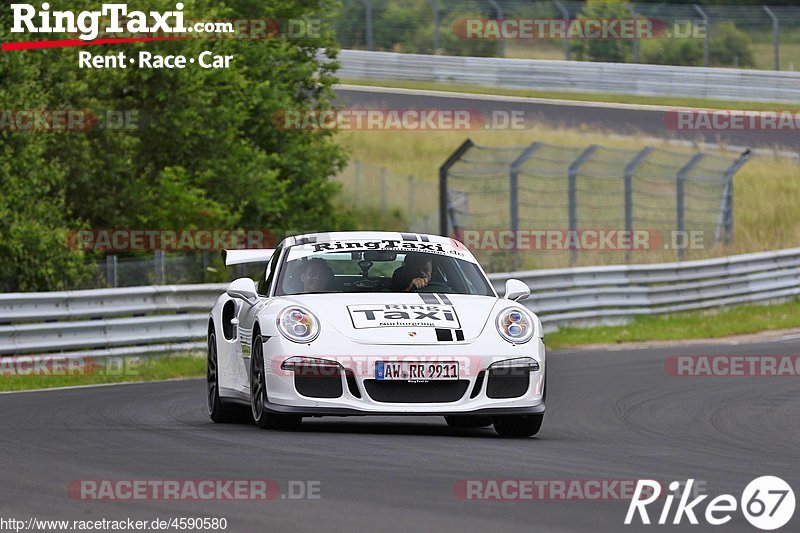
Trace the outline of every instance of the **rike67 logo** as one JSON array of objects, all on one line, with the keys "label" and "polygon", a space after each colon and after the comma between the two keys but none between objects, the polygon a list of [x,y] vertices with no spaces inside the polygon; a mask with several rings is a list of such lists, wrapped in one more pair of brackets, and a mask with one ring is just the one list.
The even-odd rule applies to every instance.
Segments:
[{"label": "rike67 logo", "polygon": [[[796,502],[794,493],[790,485],[780,478],[772,476],[762,476],[751,481],[745,488],[739,500],[729,494],[722,494],[708,501],[705,507],[705,512],[701,512],[701,504],[709,495],[699,495],[690,501],[694,479],[689,479],[685,484],[675,481],[669,484],[669,493],[663,500],[663,506],[656,523],[662,525],[670,523],[674,525],[680,524],[684,518],[692,525],[699,525],[698,516],[704,519],[707,524],[717,526],[730,522],[739,507],[749,523],[760,530],[769,531],[781,528],[789,522],[794,514]],[[651,519],[647,507],[657,501],[662,495],[662,485],[657,481],[639,479],[624,522],[627,526],[634,523],[637,515],[642,524],[651,525]],[[677,497],[678,502],[673,515],[672,504]],[[682,493],[676,492],[683,486]]]}]

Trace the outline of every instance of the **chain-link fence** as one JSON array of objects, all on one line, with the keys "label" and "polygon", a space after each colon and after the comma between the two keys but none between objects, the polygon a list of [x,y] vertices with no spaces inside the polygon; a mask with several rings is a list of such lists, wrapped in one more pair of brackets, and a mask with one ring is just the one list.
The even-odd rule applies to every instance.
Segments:
[{"label": "chain-link fence", "polygon": [[[334,21],[338,40],[342,48],[433,54],[542,59],[580,59],[704,66],[749,67],[764,69],[793,70],[800,68],[800,6],[727,5],[723,6],[660,3],[622,2],[601,12],[588,8],[585,3],[572,1],[480,0],[345,0]],[[601,58],[581,57],[583,44],[587,39],[575,22],[582,16],[595,17],[599,20],[614,18],[625,24],[649,21],[649,26],[620,36],[600,39]],[[468,32],[468,21],[474,22],[473,33]],[[611,59],[603,59],[602,54],[611,51]],[[534,29],[530,34],[520,32],[521,28]],[[561,38],[561,28],[569,38]]]},{"label": "chain-link fence", "polygon": [[[79,282],[69,282],[65,279],[62,285],[51,290],[72,290],[100,288],[131,287],[135,286],[224,282],[246,275],[258,275],[257,271],[250,272],[244,264],[226,269],[219,251],[175,252],[154,251],[154,252],[133,254],[125,253],[110,253],[94,264],[88,277]],[[3,292],[13,292],[17,290],[15,280],[8,279]]]},{"label": "chain-link fence", "polygon": [[477,145],[467,140],[440,169],[440,186],[448,191],[440,206],[440,233],[455,235],[487,262],[492,270],[587,264],[646,262],[660,260],[683,259],[687,253],[703,256],[719,245],[731,243],[733,230],[733,176],[749,158],[749,151],[737,157],[726,157],[704,153],[680,153],[649,147],[637,151],[599,146],[559,146],[538,142],[522,147],[493,147]]},{"label": "chain-link fence", "polygon": [[334,180],[342,185],[338,198],[340,202],[356,208],[362,212],[368,212],[373,218],[365,229],[375,229],[378,225],[383,228],[424,233],[435,233],[438,229],[438,190],[435,184],[429,180],[421,180],[414,176],[393,172],[385,167],[354,159]]}]

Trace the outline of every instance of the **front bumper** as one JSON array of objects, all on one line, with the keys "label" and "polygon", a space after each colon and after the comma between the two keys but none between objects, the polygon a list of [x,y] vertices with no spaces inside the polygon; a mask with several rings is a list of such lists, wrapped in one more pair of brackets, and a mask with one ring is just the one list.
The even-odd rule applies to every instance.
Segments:
[{"label": "front bumper", "polygon": [[[522,346],[488,340],[446,345],[376,345],[348,344],[345,349],[326,349],[323,343],[316,342],[311,345],[298,345],[276,336],[265,341],[264,350],[268,398],[264,404],[267,412],[313,416],[410,415],[480,415],[484,416],[541,414],[545,409],[545,350],[541,339],[533,339]],[[442,401],[428,401],[428,396],[437,398],[437,394],[419,394],[415,387],[438,387],[441,382],[404,383],[400,386],[375,379],[374,363],[379,360],[402,360],[431,362],[459,361],[459,393]],[[281,369],[281,363],[288,358],[297,356],[333,360],[341,365],[340,371],[323,379],[340,381],[334,393],[335,397],[314,397],[299,392],[294,371]],[[498,360],[532,357],[539,365],[538,370],[528,370],[525,376],[529,385],[519,389],[520,395],[512,397],[497,397],[496,386],[489,390],[490,377],[489,366]],[[395,391],[387,394],[375,394],[376,386]],[[404,400],[409,391],[416,397]],[[451,391],[453,387],[441,386]]]}]

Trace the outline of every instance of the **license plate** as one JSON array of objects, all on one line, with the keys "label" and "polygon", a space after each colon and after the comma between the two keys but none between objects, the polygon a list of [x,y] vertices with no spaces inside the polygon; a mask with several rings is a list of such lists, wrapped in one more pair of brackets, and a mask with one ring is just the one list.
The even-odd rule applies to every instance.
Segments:
[{"label": "license plate", "polygon": [[422,362],[400,361],[377,361],[375,364],[375,379],[381,380],[419,381],[446,380],[457,380],[459,375],[459,362]]}]

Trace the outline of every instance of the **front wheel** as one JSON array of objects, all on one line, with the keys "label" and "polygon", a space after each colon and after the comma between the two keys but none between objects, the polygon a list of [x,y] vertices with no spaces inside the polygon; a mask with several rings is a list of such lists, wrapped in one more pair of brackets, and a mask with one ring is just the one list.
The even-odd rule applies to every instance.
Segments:
[{"label": "front wheel", "polygon": [[263,345],[263,338],[258,334],[253,343],[251,354],[250,383],[250,400],[253,419],[256,424],[263,429],[291,429],[297,427],[302,422],[302,417],[294,415],[283,415],[266,412],[265,405],[267,397]]},{"label": "front wheel", "polygon": [[543,421],[544,413],[539,414],[527,415],[512,415],[496,417],[493,422],[495,430],[501,437],[529,437],[537,434],[541,427]]},{"label": "front wheel", "polygon": [[209,416],[214,423],[222,423],[233,422],[237,420],[235,409],[231,406],[226,404],[219,396],[219,376],[216,338],[215,334],[212,330],[208,337],[207,368],[207,403]]}]

